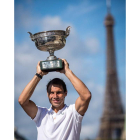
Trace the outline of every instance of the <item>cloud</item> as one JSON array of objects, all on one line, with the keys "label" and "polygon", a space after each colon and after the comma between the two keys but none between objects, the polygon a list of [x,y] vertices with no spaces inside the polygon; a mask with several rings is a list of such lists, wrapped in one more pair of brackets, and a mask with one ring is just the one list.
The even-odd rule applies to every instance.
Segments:
[{"label": "cloud", "polygon": [[83,125],[81,131],[80,137],[83,139],[90,138],[94,138],[95,137],[97,132],[98,124],[96,123],[97,124],[93,124]]},{"label": "cloud", "polygon": [[39,32],[43,31],[54,30],[65,30],[68,26],[72,26],[73,28],[73,33],[74,31],[74,25],[73,27],[72,23],[65,22],[61,20],[60,16],[53,16],[47,15],[43,16],[43,17],[36,14],[34,15],[31,14],[30,10],[24,8],[23,5],[17,5],[15,9],[16,10],[15,15],[15,29],[24,29],[32,31],[32,30],[34,31],[35,30]]},{"label": "cloud", "polygon": [[97,38],[91,38],[87,39],[85,43],[86,47],[86,50],[91,53],[93,54],[99,52],[99,42]]},{"label": "cloud", "polygon": [[21,44],[16,44],[15,54],[15,58],[16,62],[17,63],[21,65],[27,65],[33,62],[33,60],[34,62],[36,57],[33,56],[35,52],[36,47],[32,48],[29,44],[31,44],[31,43],[27,41],[28,42],[24,42]]},{"label": "cloud", "polygon": [[68,27],[70,24],[71,23],[63,22],[59,16],[50,16],[46,15],[48,16],[42,18],[41,21],[41,26],[42,30],[46,31],[49,30],[65,30],[67,26]]},{"label": "cloud", "polygon": [[96,5],[92,5],[87,1],[82,1],[81,4],[80,2],[78,6],[78,4],[76,5],[70,5],[67,7],[66,14],[70,15],[71,14],[75,16],[79,16],[82,15],[83,17],[83,15],[88,13],[96,9],[98,7]]},{"label": "cloud", "polygon": [[16,13],[15,11],[15,26],[16,30],[18,28],[26,28],[24,29],[31,27],[31,25],[34,25],[32,24],[37,22],[34,22],[39,20],[36,20],[36,18],[32,16],[31,15],[30,11],[24,8],[22,4],[21,6],[20,4],[16,6],[15,9]]}]

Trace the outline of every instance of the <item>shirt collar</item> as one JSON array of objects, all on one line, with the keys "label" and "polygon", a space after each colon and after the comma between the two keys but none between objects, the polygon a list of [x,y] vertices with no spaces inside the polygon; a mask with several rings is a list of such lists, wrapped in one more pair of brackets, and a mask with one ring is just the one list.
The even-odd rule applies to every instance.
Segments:
[{"label": "shirt collar", "polygon": [[[67,106],[66,103],[63,108],[57,112],[58,115],[59,114],[63,112],[61,111],[64,111]],[[56,112],[52,109],[52,105],[49,109],[49,112],[53,114],[56,113]]]}]

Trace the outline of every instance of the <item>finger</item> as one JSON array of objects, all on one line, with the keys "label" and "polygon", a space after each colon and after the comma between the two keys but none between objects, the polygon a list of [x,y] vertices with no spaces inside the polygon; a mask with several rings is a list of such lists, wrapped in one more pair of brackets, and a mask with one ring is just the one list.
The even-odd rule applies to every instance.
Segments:
[{"label": "finger", "polygon": [[37,65],[40,65],[40,61],[39,60]]},{"label": "finger", "polygon": [[61,70],[56,70],[56,72],[63,73]]},{"label": "finger", "polygon": [[43,75],[45,75],[49,73],[50,72],[43,72]]},{"label": "finger", "polygon": [[62,59],[65,64],[67,64],[68,63],[66,59]]},{"label": "finger", "polygon": [[65,59],[60,59],[63,61],[65,61]]}]

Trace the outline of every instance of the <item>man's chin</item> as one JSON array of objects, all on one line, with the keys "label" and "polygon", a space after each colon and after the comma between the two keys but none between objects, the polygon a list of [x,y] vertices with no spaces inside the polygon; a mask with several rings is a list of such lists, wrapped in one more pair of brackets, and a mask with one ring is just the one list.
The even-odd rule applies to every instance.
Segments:
[{"label": "man's chin", "polygon": [[57,108],[61,106],[63,103],[51,103],[53,107]]},{"label": "man's chin", "polygon": [[54,107],[60,107],[62,105],[60,104],[53,104]]}]

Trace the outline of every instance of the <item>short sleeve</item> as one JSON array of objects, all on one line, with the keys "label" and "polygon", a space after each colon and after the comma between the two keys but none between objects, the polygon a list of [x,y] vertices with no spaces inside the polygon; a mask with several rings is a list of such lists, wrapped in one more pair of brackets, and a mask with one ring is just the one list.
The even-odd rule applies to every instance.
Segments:
[{"label": "short sleeve", "polygon": [[41,107],[38,107],[37,105],[38,109],[37,113],[34,119],[31,119],[36,123],[37,123],[41,115]]},{"label": "short sleeve", "polygon": [[75,104],[72,105],[72,106],[76,120],[77,122],[81,123],[83,118],[83,116],[79,114],[75,108]]},{"label": "short sleeve", "polygon": [[32,119],[36,124],[36,125],[40,124],[41,121],[44,116],[44,114],[45,116],[48,111],[48,109],[44,107],[41,107],[37,106],[38,110],[36,115],[34,119]]}]

